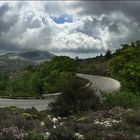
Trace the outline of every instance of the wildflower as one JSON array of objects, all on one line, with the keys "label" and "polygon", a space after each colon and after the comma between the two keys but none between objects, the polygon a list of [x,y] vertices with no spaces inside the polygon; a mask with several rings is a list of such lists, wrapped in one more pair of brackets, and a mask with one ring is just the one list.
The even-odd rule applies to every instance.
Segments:
[{"label": "wildflower", "polygon": [[44,120],[43,122],[42,120],[41,125],[44,126],[45,124]]},{"label": "wildflower", "polygon": [[58,125],[63,126],[64,124],[64,122],[60,122],[60,124]]},{"label": "wildflower", "polygon": [[98,121],[100,120],[95,120],[94,123],[95,124],[101,125],[107,127],[112,127],[113,124],[120,123],[121,121],[122,120],[117,120],[109,118],[106,119],[108,120],[104,120]]},{"label": "wildflower", "polygon": [[47,115],[48,119],[51,120],[51,115]]},{"label": "wildflower", "polygon": [[46,137],[47,139],[50,135],[50,132],[46,132],[45,135],[46,133]]},{"label": "wildflower", "polygon": [[53,128],[56,129],[56,126],[54,124]]},{"label": "wildflower", "polygon": [[1,135],[6,139],[12,139],[23,140],[26,135],[27,137],[27,133],[23,130],[25,129],[20,129],[16,126],[14,126],[7,128],[3,128],[2,131]]},{"label": "wildflower", "polygon": [[56,123],[58,120],[55,118],[53,118],[52,121],[54,123]]},{"label": "wildflower", "polygon": [[84,136],[83,135],[79,133],[75,133],[76,138],[80,139],[80,140],[84,139]]},{"label": "wildflower", "polygon": [[60,118],[62,117],[57,117],[58,120],[62,119]]}]

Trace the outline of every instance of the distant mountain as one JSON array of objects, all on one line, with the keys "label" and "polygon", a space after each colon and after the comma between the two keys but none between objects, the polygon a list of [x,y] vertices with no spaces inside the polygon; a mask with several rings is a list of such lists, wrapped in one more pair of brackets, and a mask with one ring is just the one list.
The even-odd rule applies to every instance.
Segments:
[{"label": "distant mountain", "polygon": [[39,51],[34,51],[24,52],[19,54],[19,57],[26,59],[28,59],[34,61],[42,61],[40,60],[44,61],[42,60],[48,60],[52,59],[55,55],[49,52],[45,51],[41,51],[37,50]]},{"label": "distant mountain", "polygon": [[18,52],[12,52],[2,55],[0,55],[0,71],[12,71],[19,70],[30,65],[37,65],[37,64],[42,62],[44,61],[48,61],[52,59],[55,55],[47,51],[33,50],[34,51]]},{"label": "distant mountain", "polygon": [[4,55],[1,55],[0,58],[15,59],[19,59],[26,60],[24,59],[31,61],[43,61],[47,60],[45,61],[52,59],[55,55],[47,51],[34,50],[34,51],[19,52],[19,53],[14,52],[8,53]]}]

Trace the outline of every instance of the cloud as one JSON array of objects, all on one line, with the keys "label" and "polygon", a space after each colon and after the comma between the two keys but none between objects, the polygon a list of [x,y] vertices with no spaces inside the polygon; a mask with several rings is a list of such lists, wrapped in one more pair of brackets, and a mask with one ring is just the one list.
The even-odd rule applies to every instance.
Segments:
[{"label": "cloud", "polygon": [[23,2],[0,2],[0,48],[10,50],[18,50],[39,49],[48,51],[52,51],[56,53],[63,54],[74,53],[79,55],[82,54],[85,56],[89,57],[89,53],[95,54],[103,53],[108,49],[114,50],[119,47],[123,43],[128,43],[132,41],[138,40],[140,35],[140,2],[136,1],[132,2],[118,1],[111,1],[107,2],[101,1],[81,1],[73,1],[69,2],[61,1],[52,2],[48,1],[25,1]]},{"label": "cloud", "polygon": [[19,46],[17,46],[17,45],[10,42],[5,41],[1,39],[0,40],[0,50],[13,51],[19,50]]},{"label": "cloud", "polygon": [[0,16],[2,16],[8,11],[9,7],[7,4],[3,4],[5,5],[1,5],[0,8]]},{"label": "cloud", "polygon": [[9,15],[8,11],[10,10],[10,6],[9,8],[8,4],[3,4],[5,5],[0,6],[0,34],[2,34],[4,32],[8,31],[10,28],[11,27],[14,25],[17,20],[17,15],[11,15],[13,14]]}]

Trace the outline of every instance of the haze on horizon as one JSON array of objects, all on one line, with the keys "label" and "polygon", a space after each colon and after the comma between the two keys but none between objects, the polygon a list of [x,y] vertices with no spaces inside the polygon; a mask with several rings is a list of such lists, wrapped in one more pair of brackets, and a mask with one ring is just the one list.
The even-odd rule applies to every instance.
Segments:
[{"label": "haze on horizon", "polygon": [[0,53],[11,51],[29,50],[34,49],[46,51],[50,51],[58,55],[68,55],[72,57],[78,56],[82,58],[92,57],[105,52],[108,48],[113,51],[121,46],[121,44],[128,43],[135,41],[140,39],[140,2],[138,1],[86,1],[26,1],[13,1],[9,2],[4,1],[0,1]]}]

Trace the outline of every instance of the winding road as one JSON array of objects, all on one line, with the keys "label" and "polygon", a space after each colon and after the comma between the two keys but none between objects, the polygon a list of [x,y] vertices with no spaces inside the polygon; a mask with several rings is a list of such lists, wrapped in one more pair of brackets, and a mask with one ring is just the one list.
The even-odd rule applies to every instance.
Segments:
[{"label": "winding road", "polygon": [[[120,89],[120,83],[117,81],[111,78],[99,76],[93,75],[81,74],[77,73],[77,77],[78,76],[82,78],[88,79],[91,83],[91,88],[94,89],[99,90],[105,93],[109,93],[117,91]],[[34,107],[39,111],[44,110],[48,108],[48,104],[52,101],[54,100],[52,99],[8,99],[0,98],[0,107],[15,106],[19,108],[21,108],[25,109]]]},{"label": "winding road", "polygon": [[99,76],[95,75],[91,75],[85,74],[77,73],[77,76],[82,78],[87,79],[92,82],[91,87],[94,91],[95,89],[105,93],[111,93],[119,90],[121,86],[120,84],[121,83],[116,80],[108,77]]},{"label": "winding road", "polygon": [[0,107],[1,107],[15,106],[16,107],[25,109],[34,107],[39,111],[41,111],[47,109],[50,102],[54,100],[52,99],[8,99],[0,98]]}]

